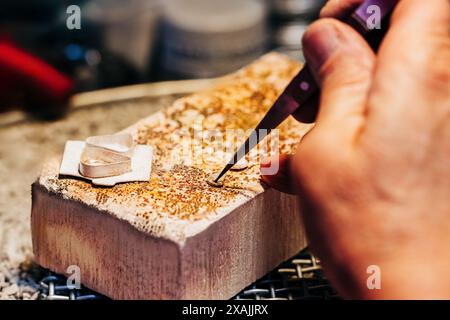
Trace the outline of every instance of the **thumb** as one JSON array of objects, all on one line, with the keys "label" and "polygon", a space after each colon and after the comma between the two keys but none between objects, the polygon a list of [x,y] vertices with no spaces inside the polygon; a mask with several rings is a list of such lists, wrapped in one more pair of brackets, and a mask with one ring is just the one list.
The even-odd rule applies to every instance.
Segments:
[{"label": "thumb", "polygon": [[321,127],[333,128],[333,135],[346,138],[353,137],[357,129],[365,119],[364,114],[367,95],[372,82],[372,78],[375,65],[375,54],[362,36],[349,26],[335,19],[325,18],[313,23],[306,32],[302,40],[305,58],[321,89],[319,109],[315,131],[321,130]]}]

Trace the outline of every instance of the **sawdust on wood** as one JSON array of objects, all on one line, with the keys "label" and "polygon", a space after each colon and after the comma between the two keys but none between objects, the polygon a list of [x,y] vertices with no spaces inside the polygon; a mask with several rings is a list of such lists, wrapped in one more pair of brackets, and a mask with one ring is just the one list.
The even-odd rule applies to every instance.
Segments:
[{"label": "sawdust on wood", "polygon": [[[222,168],[225,162],[217,153],[209,154],[203,151],[213,149],[214,140],[199,138],[200,144],[193,143],[196,134],[215,130],[225,136],[230,129],[248,130],[254,128],[257,123],[300,68],[300,64],[281,55],[272,53],[265,56],[253,64],[241,70],[231,77],[227,83],[208,91],[192,95],[178,100],[170,107],[140,122],[127,130],[133,134],[137,143],[151,145],[154,149],[153,169],[150,181],[145,183],[123,183],[110,188],[96,187],[85,181],[72,179],[61,179],[57,177],[58,160],[48,161],[39,182],[50,191],[58,193],[65,198],[80,201],[128,222],[141,231],[182,244],[189,237],[205,229],[209,223],[216,221],[235,208],[263,191],[265,187],[260,183],[259,154],[249,157],[246,170],[230,172],[224,177],[224,188],[211,187],[207,182],[208,177]],[[292,153],[299,140],[309,129],[311,125],[303,125],[289,118],[279,127],[280,153]],[[177,147],[188,145],[192,153],[180,157]],[[237,146],[247,137],[243,134],[237,138]],[[195,153],[197,147],[201,152]]]}]

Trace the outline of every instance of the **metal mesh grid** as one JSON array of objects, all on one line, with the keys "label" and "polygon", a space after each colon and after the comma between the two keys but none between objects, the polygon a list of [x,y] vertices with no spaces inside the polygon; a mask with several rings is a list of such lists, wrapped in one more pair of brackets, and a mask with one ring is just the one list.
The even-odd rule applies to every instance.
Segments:
[{"label": "metal mesh grid", "polygon": [[[336,299],[337,295],[323,275],[319,260],[306,250],[304,250],[276,268],[271,272],[242,291],[232,299],[239,300],[287,300],[310,299]],[[40,288],[40,299],[49,300],[80,300],[107,299],[107,298],[84,287],[79,290],[69,288],[66,284],[66,277],[49,272],[49,275],[41,280],[39,284]]]},{"label": "metal mesh grid", "polygon": [[333,299],[337,298],[337,294],[323,275],[319,260],[306,250],[305,250],[282,264],[276,268],[271,272],[245,289],[233,298],[240,300],[284,300],[319,299]]},{"label": "metal mesh grid", "polygon": [[39,282],[40,290],[40,300],[87,300],[104,299],[105,297],[86,288],[82,287],[80,290],[71,288],[66,284],[66,277],[49,272],[51,274],[44,278]]}]

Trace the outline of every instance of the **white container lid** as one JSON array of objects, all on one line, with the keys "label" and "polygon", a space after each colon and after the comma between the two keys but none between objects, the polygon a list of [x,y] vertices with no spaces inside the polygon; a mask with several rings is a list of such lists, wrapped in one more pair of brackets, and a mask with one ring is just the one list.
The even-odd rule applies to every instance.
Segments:
[{"label": "white container lid", "polygon": [[203,33],[224,32],[232,32],[246,29],[260,23],[266,14],[266,8],[260,1],[250,0],[169,0],[166,5],[164,14],[167,21],[181,29],[186,31]]},{"label": "white container lid", "polygon": [[164,70],[189,78],[213,77],[233,71],[247,64],[264,53],[266,43],[269,35],[266,26],[266,6],[262,1],[254,0],[171,0],[166,5],[163,16],[164,24],[163,52]]}]

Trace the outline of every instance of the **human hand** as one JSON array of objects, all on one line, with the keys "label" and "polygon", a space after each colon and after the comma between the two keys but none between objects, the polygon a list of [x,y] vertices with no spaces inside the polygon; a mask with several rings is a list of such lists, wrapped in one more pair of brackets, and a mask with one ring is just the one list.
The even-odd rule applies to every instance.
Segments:
[{"label": "human hand", "polygon": [[[321,88],[320,105],[315,127],[301,141],[295,155],[280,157],[280,172],[274,176],[262,176],[264,181],[282,191],[299,194],[302,203],[304,223],[311,247],[321,260],[326,273],[342,296],[352,298],[450,298],[450,155],[450,0],[438,0],[430,2],[418,0],[400,1],[392,16],[390,28],[376,54],[355,30],[332,17],[340,17],[362,0],[331,0],[322,11],[322,19],[314,23],[304,35],[303,46],[306,59]],[[379,266],[381,273],[381,290],[369,290],[366,283],[368,277],[367,268],[372,265]],[[270,166],[269,162],[261,165]]]}]

